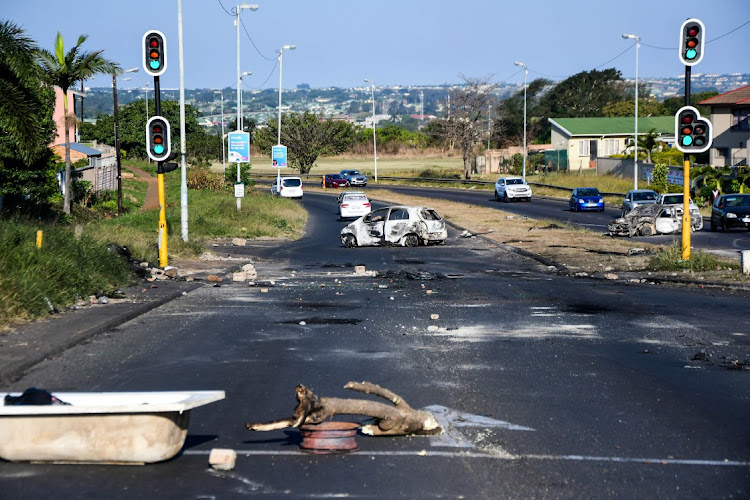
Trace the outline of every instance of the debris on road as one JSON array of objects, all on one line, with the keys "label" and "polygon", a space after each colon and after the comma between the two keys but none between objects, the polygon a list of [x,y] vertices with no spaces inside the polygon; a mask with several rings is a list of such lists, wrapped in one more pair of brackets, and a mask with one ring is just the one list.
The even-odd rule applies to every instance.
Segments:
[{"label": "debris on road", "polygon": [[231,470],[235,467],[237,455],[236,451],[231,449],[223,449],[215,448],[211,450],[209,457],[209,465],[216,470]]}]

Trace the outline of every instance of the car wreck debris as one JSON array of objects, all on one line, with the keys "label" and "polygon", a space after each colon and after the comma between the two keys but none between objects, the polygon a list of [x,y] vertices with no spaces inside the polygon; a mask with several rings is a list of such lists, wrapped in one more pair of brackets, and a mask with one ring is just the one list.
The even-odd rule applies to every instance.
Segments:
[{"label": "car wreck debris", "polygon": [[430,435],[442,434],[443,430],[431,413],[411,408],[405,400],[391,391],[372,383],[364,382],[348,382],[344,388],[367,394],[372,394],[387,399],[393,406],[373,400],[329,398],[315,395],[313,391],[301,384],[296,387],[297,404],[292,417],[265,423],[246,423],[246,429],[253,431],[271,431],[290,427],[297,428],[306,424],[318,424],[337,414],[362,415],[375,418],[376,422],[361,427],[362,434],[377,436]]},{"label": "car wreck debris", "polygon": [[[671,205],[649,204],[647,205],[639,205],[624,216],[616,219],[608,225],[609,235],[614,236],[624,236],[628,237],[639,236],[651,236],[657,234],[672,234],[682,232],[682,207]],[[691,214],[691,231],[700,230],[703,224],[699,214],[695,215]]]}]

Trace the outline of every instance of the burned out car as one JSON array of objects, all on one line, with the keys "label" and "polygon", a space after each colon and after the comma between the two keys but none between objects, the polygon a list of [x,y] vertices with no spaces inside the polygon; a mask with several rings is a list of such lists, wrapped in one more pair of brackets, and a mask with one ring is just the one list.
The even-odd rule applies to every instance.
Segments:
[{"label": "burned out car", "polygon": [[389,206],[371,212],[348,225],[341,230],[340,237],[341,241],[345,246],[350,248],[358,246],[385,246],[389,245],[413,247],[430,244],[444,244],[447,237],[446,223],[434,209],[417,206]]},{"label": "burned out car", "polygon": [[[657,234],[672,234],[682,232],[682,217],[683,211],[682,207],[673,205],[647,204],[638,206],[622,217],[616,219],[608,225],[609,235],[614,236],[649,236]],[[702,216],[690,213],[691,231],[700,230],[703,225]]]}]

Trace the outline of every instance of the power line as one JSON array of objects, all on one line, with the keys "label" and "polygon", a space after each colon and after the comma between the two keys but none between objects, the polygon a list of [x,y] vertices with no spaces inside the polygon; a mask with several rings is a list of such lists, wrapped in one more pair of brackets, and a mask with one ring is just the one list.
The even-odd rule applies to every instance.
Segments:
[{"label": "power line", "polygon": [[634,42],[634,44],[630,46],[616,56],[604,63],[592,69],[596,70],[606,65],[622,56],[624,54],[631,50],[636,44]]}]

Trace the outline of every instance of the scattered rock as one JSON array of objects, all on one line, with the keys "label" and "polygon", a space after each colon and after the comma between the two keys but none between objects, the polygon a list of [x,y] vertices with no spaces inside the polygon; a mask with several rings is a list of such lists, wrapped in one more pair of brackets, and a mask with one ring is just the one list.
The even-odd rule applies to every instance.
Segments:
[{"label": "scattered rock", "polygon": [[431,314],[430,318],[431,320],[435,320],[439,319],[439,314]]},{"label": "scattered rock", "polygon": [[247,242],[247,240],[243,238],[233,238],[232,241],[232,245],[235,246],[246,246]]},{"label": "scattered rock", "polygon": [[257,272],[253,264],[246,264],[242,266],[242,271],[245,272],[246,278],[248,280],[255,280],[257,277]]},{"label": "scattered rock", "polygon": [[178,274],[178,271],[176,267],[168,266],[169,267],[165,268],[164,275],[168,277],[173,279],[177,278]]},{"label": "scattered rock", "polygon": [[247,279],[247,275],[245,271],[241,271],[239,272],[234,272],[232,275],[232,280],[235,282],[243,282]]},{"label": "scattered rock", "polygon": [[608,273],[604,275],[604,279],[605,278],[609,280],[615,280],[619,279],[619,276],[616,274],[612,273]]},{"label": "scattered rock", "polygon": [[209,463],[212,468],[218,470],[231,470],[235,467],[237,455],[235,450],[229,449],[220,449],[216,448],[211,450],[209,458]]},{"label": "scattered rock", "polygon": [[431,325],[427,327],[428,331],[437,331],[439,327],[435,325]]},{"label": "scattered rock", "polygon": [[212,274],[207,277],[207,280],[214,283],[219,283],[223,282],[223,279],[222,278]]},{"label": "scattered rock", "polygon": [[356,275],[364,275],[366,272],[366,267],[363,265],[358,265],[357,267],[356,265],[354,271]]},{"label": "scattered rock", "polygon": [[710,362],[710,361],[709,357],[705,351],[701,351],[697,353],[690,359],[693,361]]}]

